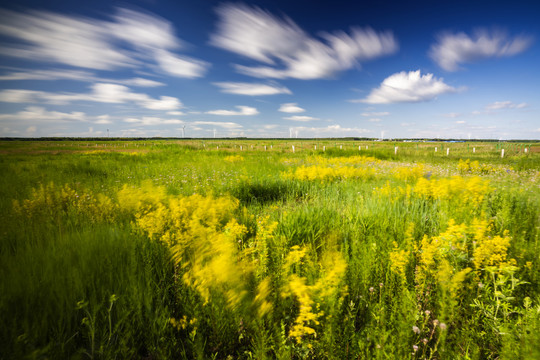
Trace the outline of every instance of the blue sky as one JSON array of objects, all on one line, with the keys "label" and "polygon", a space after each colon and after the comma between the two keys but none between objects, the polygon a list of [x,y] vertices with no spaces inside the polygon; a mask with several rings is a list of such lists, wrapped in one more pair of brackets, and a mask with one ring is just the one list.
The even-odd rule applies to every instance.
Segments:
[{"label": "blue sky", "polygon": [[96,1],[81,2],[52,0],[47,2],[21,1],[0,7],[0,137],[87,136],[120,136],[203,137],[294,137],[455,138],[540,139],[540,3],[536,1],[341,1],[251,1],[247,2],[148,0],[126,2]]}]

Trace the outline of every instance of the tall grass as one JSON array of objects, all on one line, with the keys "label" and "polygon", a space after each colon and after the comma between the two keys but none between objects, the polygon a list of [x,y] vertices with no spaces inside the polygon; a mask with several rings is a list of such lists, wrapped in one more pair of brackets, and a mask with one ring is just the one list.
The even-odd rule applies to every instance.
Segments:
[{"label": "tall grass", "polygon": [[[0,177],[1,240],[0,249],[0,355],[2,359],[53,358],[318,359],[374,358],[379,359],[540,359],[540,157],[513,147],[509,157],[501,159],[498,144],[390,143],[322,141],[291,141],[187,141],[0,143]],[[459,160],[478,161],[484,167],[466,168]],[[333,176],[318,176],[317,172],[331,167]],[[295,171],[302,166],[304,176]]]}]

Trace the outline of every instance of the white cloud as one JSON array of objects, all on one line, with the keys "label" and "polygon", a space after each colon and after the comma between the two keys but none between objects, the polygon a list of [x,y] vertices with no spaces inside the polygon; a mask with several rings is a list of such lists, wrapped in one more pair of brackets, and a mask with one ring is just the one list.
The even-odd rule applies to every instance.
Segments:
[{"label": "white cloud", "polygon": [[516,104],[510,101],[503,101],[499,102],[496,102],[489,104],[485,107],[488,111],[492,110],[513,109],[519,109],[524,108],[528,106],[528,104],[524,103]]},{"label": "white cloud", "polygon": [[74,112],[68,113],[56,111],[49,111],[42,107],[34,106],[30,106],[18,112],[11,114],[0,114],[0,119],[1,121],[17,123],[24,122],[41,122],[45,121],[50,122],[74,122],[78,123],[85,122],[92,122],[100,124],[110,123],[109,116],[105,115],[95,117],[86,115],[84,112]]},{"label": "white cloud", "polygon": [[138,77],[129,79],[106,79],[97,77],[92,73],[86,71],[66,70],[30,70],[26,71],[14,71],[0,76],[0,81],[27,80],[70,80],[88,82],[107,82],[140,87],[156,87],[165,85],[165,84],[157,81]]},{"label": "white cloud", "polygon": [[180,42],[174,35],[174,30],[171,24],[164,19],[149,13],[145,13],[123,8],[119,8],[113,17],[116,21],[106,23],[106,30],[113,33],[117,38],[141,47],[149,48],[168,49],[179,48]]},{"label": "white cloud", "polygon": [[155,87],[162,86],[166,85],[164,83],[153,80],[142,78],[131,78],[133,79],[119,80],[114,80],[111,82],[116,82],[122,84],[130,86],[145,87]]},{"label": "white cloud", "polygon": [[234,106],[239,109],[239,111],[229,110],[217,110],[207,111],[206,114],[225,116],[244,116],[255,115],[259,114],[258,110],[255,108],[247,106]]},{"label": "white cloud", "polygon": [[459,121],[454,122],[457,124],[464,124],[467,122],[463,120],[459,120]]},{"label": "white cloud", "polygon": [[378,118],[371,118],[367,121],[374,122],[379,122],[383,120],[379,118]]},{"label": "white cloud", "polygon": [[158,99],[155,99],[146,94],[133,92],[127,87],[122,85],[106,83],[98,83],[91,86],[91,93],[75,94],[77,93],[56,93],[28,90],[15,90],[9,89],[0,91],[0,101],[14,103],[35,103],[44,102],[54,104],[67,104],[76,101],[87,101],[107,103],[120,103],[133,102],[142,107],[153,110],[175,110],[182,107],[182,103],[176,98],[168,96],[162,96]]},{"label": "white cloud", "polygon": [[105,22],[76,17],[71,18],[66,16],[44,11],[31,11],[26,14],[6,10],[2,10],[0,14],[2,21],[0,25],[0,34],[24,41],[24,45],[2,47],[1,54],[35,60],[42,60],[56,62],[72,66],[103,70],[109,70],[121,67],[134,67],[138,62],[130,57],[124,52],[116,47],[109,41]]},{"label": "white cloud", "polygon": [[283,103],[285,104],[281,104],[280,109],[279,107],[278,111],[288,113],[298,113],[305,112],[305,109],[299,107],[297,103]]},{"label": "white cloud", "polygon": [[390,115],[390,113],[388,112],[365,112],[360,114],[362,115],[360,116],[369,117],[386,116]]},{"label": "white cloud", "polygon": [[139,118],[125,118],[124,121],[125,122],[137,125],[144,126],[170,125],[175,124],[181,124],[184,122],[183,121],[176,119],[164,119],[157,117],[143,117]]},{"label": "white cloud", "polygon": [[33,135],[32,134],[36,133],[37,129],[37,127],[35,126],[30,126],[26,129],[26,133],[29,135]]},{"label": "white cloud", "polygon": [[370,130],[361,128],[353,127],[343,127],[338,124],[325,127],[296,127],[291,130],[298,131],[298,136],[301,137],[347,137],[364,135],[364,134],[373,132]]},{"label": "white cloud", "polygon": [[162,70],[171,75],[180,77],[193,78],[202,77],[205,73],[208,66],[208,62],[201,61],[185,56],[180,57],[166,50],[155,50],[155,58]]},{"label": "white cloud", "polygon": [[438,42],[432,45],[429,51],[430,57],[442,68],[448,71],[456,71],[460,69],[460,64],[465,63],[469,63],[492,57],[498,57],[513,56],[526,50],[532,43],[532,37],[518,36],[511,38],[506,34],[502,32],[490,32],[486,30],[479,30],[471,37],[464,33],[451,34],[449,33],[443,34],[438,37]]},{"label": "white cloud", "polygon": [[216,126],[231,129],[242,128],[242,125],[232,122],[222,122],[204,121],[196,121],[191,124],[198,125],[203,125]]},{"label": "white cloud", "polygon": [[[45,11],[33,11],[22,13],[6,10],[0,11],[0,17],[3,21],[0,25],[0,34],[21,41],[21,43],[0,48],[0,54],[38,61],[47,61],[77,67],[101,70],[114,70],[120,68],[136,68],[147,64],[147,60],[154,60],[162,71],[174,76],[193,78],[203,76],[209,66],[206,62],[173,54],[171,51],[181,47],[181,41],[175,36],[172,25],[167,21],[154,15],[120,8],[111,21],[99,20],[75,16],[68,16]],[[118,41],[131,47],[125,49],[118,46]]]},{"label": "white cloud", "polygon": [[211,43],[215,46],[261,62],[268,66],[236,66],[237,71],[250,76],[262,78],[287,78],[308,79],[329,78],[338,72],[359,66],[359,62],[394,53],[398,48],[397,42],[391,32],[378,33],[371,29],[352,28],[350,35],[344,32],[328,33],[321,33],[320,37],[325,41],[312,37],[304,31],[288,17],[279,18],[259,8],[233,4],[221,5],[217,10],[220,19],[217,32],[211,36]]},{"label": "white cloud", "polygon": [[462,116],[462,114],[460,113],[450,112],[452,113],[443,114],[442,116],[450,118],[456,118]]},{"label": "white cloud", "polygon": [[143,106],[148,109],[155,110],[172,110],[180,108],[183,104],[176,98],[168,96],[161,96],[159,100],[157,99],[153,99],[149,98],[143,101],[142,102]]},{"label": "white cloud", "polygon": [[8,89],[0,91],[0,102],[15,103],[27,103],[38,102],[37,98],[38,99],[44,92],[29,90],[12,89]]},{"label": "white cloud", "polygon": [[184,115],[186,114],[180,111],[170,111],[166,113],[169,115],[178,116],[180,116]]},{"label": "white cloud", "polygon": [[436,96],[457,91],[458,90],[444,83],[442,79],[438,79],[430,73],[423,75],[418,71],[402,72],[394,74],[384,79],[379,88],[373,89],[369,95],[364,99],[358,100],[354,100],[354,102],[361,102],[373,104],[383,104],[403,102],[419,102],[433,100]]},{"label": "white cloud", "polygon": [[102,116],[97,116],[97,121],[94,123],[99,124],[108,124],[112,123],[112,122],[109,115],[100,115]]},{"label": "white cloud", "polygon": [[271,84],[250,83],[232,82],[217,82],[213,84],[221,88],[221,92],[225,93],[242,95],[257,96],[265,95],[286,94],[292,94],[288,88]]},{"label": "white cloud", "polygon": [[294,115],[296,116],[285,117],[282,119],[288,120],[305,122],[317,120],[319,120],[319,118],[317,118],[309,116],[302,116]]}]

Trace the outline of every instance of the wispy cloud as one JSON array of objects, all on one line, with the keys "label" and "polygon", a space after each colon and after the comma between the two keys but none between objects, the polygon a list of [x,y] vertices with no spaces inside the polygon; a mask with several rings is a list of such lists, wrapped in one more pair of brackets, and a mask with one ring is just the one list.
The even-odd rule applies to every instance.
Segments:
[{"label": "wispy cloud", "polygon": [[471,63],[480,60],[493,57],[506,57],[518,54],[526,50],[531,45],[533,41],[532,37],[522,35],[513,37],[510,37],[503,32],[491,32],[483,29],[470,36],[462,32],[456,34],[446,33],[439,36],[437,43],[433,44],[429,51],[429,56],[442,68],[448,71],[456,71],[460,69],[460,64],[467,63]]},{"label": "wispy cloud", "polygon": [[285,104],[281,104],[280,109],[279,107],[278,111],[288,113],[300,113],[305,112],[305,109],[299,107],[297,103],[283,103]]},{"label": "wispy cloud", "polygon": [[206,114],[216,115],[223,116],[247,116],[260,114],[256,108],[247,106],[235,106],[235,107],[240,110],[236,111],[232,110],[217,110],[207,111]]},{"label": "wispy cloud", "polygon": [[242,128],[242,125],[232,122],[225,122],[205,121],[196,121],[191,123],[191,124],[198,125],[202,125],[215,126],[229,129],[233,129]]},{"label": "wispy cloud", "polygon": [[383,120],[379,118],[378,118],[371,118],[367,121],[374,122],[379,122]]},{"label": "wispy cloud", "polygon": [[294,115],[296,116],[285,117],[282,119],[294,121],[306,122],[310,121],[319,120],[319,118],[317,118],[309,116],[304,116]]},{"label": "wispy cloud", "polygon": [[41,121],[70,122],[84,122],[89,121],[87,115],[83,112],[75,112],[67,113],[55,111],[49,111],[42,107],[30,106],[19,112],[12,114],[0,114],[0,120],[23,121],[36,121],[41,122]]},{"label": "wispy cloud", "polygon": [[499,101],[487,105],[485,108],[488,111],[498,110],[507,109],[519,109],[527,107],[529,105],[526,103],[521,103],[517,104],[512,102],[513,101]]},{"label": "wispy cloud", "polygon": [[342,137],[359,136],[367,134],[372,132],[372,130],[355,127],[343,127],[337,124],[325,127],[295,127],[289,130],[297,132],[299,137]]},{"label": "wispy cloud", "polygon": [[75,112],[70,112],[50,111],[43,107],[35,106],[30,106],[22,110],[15,113],[7,114],[0,114],[0,120],[5,124],[10,123],[16,126],[29,123],[33,124],[46,122],[47,124],[60,123],[90,123],[102,125],[105,124],[111,124],[112,122],[110,115],[90,116],[83,112],[73,111]]},{"label": "wispy cloud", "polygon": [[225,93],[242,95],[257,96],[265,95],[288,94],[292,94],[288,88],[274,84],[249,83],[237,82],[217,82],[213,84],[221,88],[221,92]]},{"label": "wispy cloud", "polygon": [[450,118],[455,118],[459,117],[463,115],[462,113],[450,112],[452,113],[442,114],[442,116]]},{"label": "wispy cloud", "polygon": [[[121,68],[137,68],[150,65],[146,62],[151,58],[160,69],[167,74],[180,77],[194,78],[204,76],[209,63],[171,52],[180,48],[182,43],[174,34],[174,29],[169,22],[155,15],[119,8],[111,21],[98,20],[85,17],[69,16],[46,11],[31,11],[24,13],[6,10],[0,11],[1,22],[0,27],[0,34],[21,41],[21,43],[0,48],[0,54],[37,61],[45,61],[83,68],[101,70],[113,70]],[[118,42],[129,45],[129,49],[118,46]]]},{"label": "wispy cloud", "polygon": [[391,32],[377,32],[369,28],[353,28],[350,32],[320,33],[321,40],[309,35],[288,17],[280,18],[260,8],[234,4],[226,4],[219,7],[217,11],[220,18],[217,31],[211,38],[211,43],[215,46],[267,64],[263,66],[249,66],[235,65],[238,72],[254,77],[283,79],[287,78],[306,79],[328,78],[339,72],[357,66],[363,61],[394,53],[398,48],[397,42]]},{"label": "wispy cloud", "polygon": [[11,81],[18,80],[22,81],[27,80],[41,80],[45,81],[60,80],[70,80],[86,82],[107,82],[139,87],[153,87],[164,86],[165,84],[157,81],[139,77],[127,79],[109,79],[97,77],[93,73],[85,71],[69,70],[30,70],[26,71],[14,71],[0,76],[0,81]]},{"label": "wispy cloud", "polygon": [[353,102],[360,102],[372,104],[384,104],[404,102],[421,102],[431,100],[442,94],[456,92],[456,89],[444,83],[442,79],[437,79],[431,72],[422,76],[419,69],[418,71],[402,72],[394,74],[385,79],[378,88],[372,90],[370,94],[365,98],[360,100],[353,100]]},{"label": "wispy cloud", "polygon": [[108,103],[121,103],[132,102],[144,108],[154,110],[175,110],[181,108],[182,104],[177,98],[168,96],[162,96],[158,99],[153,98],[146,94],[133,92],[126,86],[116,84],[98,83],[91,86],[92,91],[89,93],[78,94],[74,93],[55,93],[39,91],[11,89],[0,91],[0,101],[14,103],[38,103],[43,102],[53,104],[67,104],[76,101],[86,101]]},{"label": "wispy cloud", "polygon": [[360,114],[362,115],[361,116],[367,117],[371,117],[386,116],[390,115],[390,113],[388,112],[364,112]]},{"label": "wispy cloud", "polygon": [[148,126],[167,125],[181,124],[184,122],[183,121],[176,119],[165,119],[158,117],[143,117],[139,118],[129,117],[131,118],[126,118],[122,121],[136,125],[144,126]]}]

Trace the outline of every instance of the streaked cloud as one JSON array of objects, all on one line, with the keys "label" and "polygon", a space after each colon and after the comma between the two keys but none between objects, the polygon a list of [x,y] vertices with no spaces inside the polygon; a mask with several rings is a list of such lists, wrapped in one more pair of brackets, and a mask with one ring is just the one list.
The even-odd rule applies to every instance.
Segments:
[{"label": "streaked cloud", "polygon": [[442,116],[450,118],[455,118],[460,117],[464,114],[460,113],[452,112],[451,113],[443,114]]},{"label": "streaked cloud", "polygon": [[352,102],[360,102],[372,104],[384,104],[404,102],[422,102],[432,100],[442,94],[456,92],[456,89],[444,83],[442,77],[440,80],[430,73],[421,76],[420,70],[415,71],[397,73],[385,78],[378,88],[372,90],[370,94],[365,98],[360,100],[355,100]]},{"label": "streaked cloud", "polygon": [[181,124],[184,122],[183,121],[176,119],[165,119],[158,117],[142,117],[138,118],[134,117],[128,117],[130,118],[125,118],[123,121],[134,125],[145,126],[171,125],[177,124]]},{"label": "streaked cloud", "polygon": [[84,122],[89,121],[86,114],[83,112],[75,112],[67,113],[55,111],[49,111],[42,107],[32,106],[27,107],[23,110],[13,114],[0,114],[0,120],[23,121],[39,121],[72,122]]},{"label": "streaked cloud", "polygon": [[257,96],[267,95],[286,94],[293,94],[288,88],[274,84],[249,83],[237,82],[215,82],[214,85],[221,88],[221,92],[225,93],[242,95]]},{"label": "streaked cloud", "polygon": [[529,48],[533,41],[532,37],[522,35],[511,37],[500,31],[488,31],[483,29],[470,36],[462,32],[454,34],[446,33],[439,36],[437,43],[433,44],[429,51],[429,56],[443,69],[449,71],[456,71],[460,69],[460,65],[464,63],[472,63],[483,59],[495,57],[506,57],[518,54]]},{"label": "streaked cloud", "polygon": [[85,71],[67,70],[61,70],[39,70],[17,71],[13,71],[0,76],[0,81],[13,81],[36,80],[50,81],[57,80],[70,80],[86,82],[107,82],[139,87],[153,87],[164,86],[164,83],[153,80],[138,77],[127,79],[108,79],[97,77],[93,73]]},{"label": "streaked cloud", "polygon": [[296,127],[289,129],[289,132],[294,134],[298,133],[298,137],[340,137],[344,137],[359,136],[367,134],[372,133],[372,131],[368,129],[361,128],[355,127],[343,127],[338,124],[322,127]]},{"label": "streaked cloud", "polygon": [[225,4],[217,8],[219,19],[216,32],[211,37],[211,44],[215,46],[263,63],[265,66],[250,66],[236,65],[236,71],[254,77],[283,79],[287,78],[306,79],[328,78],[339,72],[360,66],[360,62],[395,53],[398,48],[398,43],[391,32],[377,32],[370,28],[352,28],[349,35],[343,31],[332,33],[320,32],[320,39],[310,36],[288,17],[279,18],[262,9],[239,4]]},{"label": "streaked cloud", "polygon": [[485,108],[488,111],[498,110],[507,109],[521,109],[526,107],[529,105],[526,103],[521,103],[517,104],[512,102],[513,101],[499,101],[487,105]]},{"label": "streaked cloud", "polygon": [[279,107],[278,111],[288,113],[301,113],[306,111],[306,110],[300,107],[299,107],[297,103],[283,103],[285,104],[281,104],[280,109]]},{"label": "streaked cloud", "polygon": [[86,101],[108,103],[121,103],[132,102],[144,108],[154,110],[175,110],[181,108],[182,104],[177,98],[168,96],[162,96],[158,99],[153,98],[146,94],[133,92],[126,86],[116,84],[98,83],[91,86],[92,91],[89,93],[78,94],[74,93],[54,93],[39,91],[11,89],[0,91],[0,101],[12,103],[39,103],[62,104],[68,104],[77,101]]},{"label": "streaked cloud", "polygon": [[[210,65],[206,62],[172,53],[180,48],[182,43],[174,34],[174,29],[169,22],[155,15],[119,8],[111,21],[99,20],[77,16],[68,16],[47,11],[29,11],[24,13],[7,10],[0,11],[1,22],[0,27],[0,35],[21,41],[19,44],[0,47],[1,55],[27,59],[35,61],[44,61],[82,68],[101,70],[113,70],[123,68],[137,68],[154,65],[147,61],[152,59],[162,71],[170,75],[189,78],[202,77]],[[118,46],[120,42],[131,47],[128,49]]]},{"label": "streaked cloud", "polygon": [[258,110],[255,108],[247,106],[235,106],[235,107],[240,110],[236,111],[232,110],[217,110],[207,111],[206,114],[216,115],[223,116],[246,116],[255,115],[259,114]]},{"label": "streaked cloud", "polygon": [[107,124],[111,124],[112,122],[111,116],[107,114],[96,116],[90,116],[83,112],[76,111],[70,112],[52,111],[40,106],[29,106],[15,113],[7,114],[0,114],[0,120],[4,123],[10,123],[16,126],[25,123],[31,123],[33,124],[45,122],[49,124],[56,123],[80,123]]},{"label": "streaked cloud", "polygon": [[388,112],[364,112],[360,114],[362,115],[361,116],[367,117],[371,117],[386,116],[390,115],[390,113]]},{"label": "streaked cloud", "polygon": [[226,122],[206,121],[195,121],[190,124],[199,125],[215,126],[230,129],[242,128],[242,125],[232,122]]},{"label": "streaked cloud", "polygon": [[294,115],[296,116],[284,117],[283,119],[287,120],[305,122],[312,121],[321,119],[309,116],[304,116]]}]

